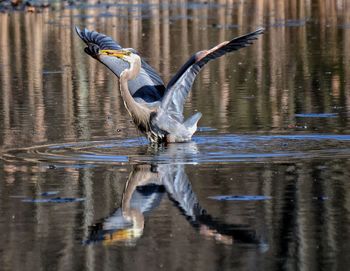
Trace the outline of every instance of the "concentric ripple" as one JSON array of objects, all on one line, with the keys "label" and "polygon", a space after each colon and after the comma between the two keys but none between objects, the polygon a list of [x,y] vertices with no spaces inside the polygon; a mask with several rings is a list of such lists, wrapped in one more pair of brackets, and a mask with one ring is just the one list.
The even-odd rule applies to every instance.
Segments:
[{"label": "concentric ripple", "polygon": [[350,135],[299,134],[291,135],[248,135],[244,134],[236,135],[229,134],[212,136],[204,135],[194,137],[192,142],[187,143],[169,144],[165,146],[152,146],[137,138],[121,140],[113,140],[78,142],[37,146],[26,148],[8,150],[1,156],[6,161],[25,161],[37,163],[46,163],[56,166],[64,164],[70,164],[77,167],[82,166],[105,164],[146,163],[182,163],[189,164],[223,162],[285,162],[306,159],[350,158]]}]

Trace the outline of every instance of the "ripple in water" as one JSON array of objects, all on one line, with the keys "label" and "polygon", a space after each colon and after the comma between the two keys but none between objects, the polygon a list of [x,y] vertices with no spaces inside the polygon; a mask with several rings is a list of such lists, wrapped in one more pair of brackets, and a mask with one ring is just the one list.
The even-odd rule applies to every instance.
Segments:
[{"label": "ripple in water", "polygon": [[25,161],[37,163],[48,163],[54,168],[64,165],[72,167],[80,167],[104,164],[147,163],[174,163],[191,164],[221,162],[285,162],[303,159],[318,159],[350,157],[350,135],[299,134],[291,135],[235,135],[230,134],[211,136],[206,135],[193,137],[193,142],[163,145],[156,148],[137,138],[122,140],[91,141],[37,146],[9,150],[2,155],[3,159],[9,161]]}]

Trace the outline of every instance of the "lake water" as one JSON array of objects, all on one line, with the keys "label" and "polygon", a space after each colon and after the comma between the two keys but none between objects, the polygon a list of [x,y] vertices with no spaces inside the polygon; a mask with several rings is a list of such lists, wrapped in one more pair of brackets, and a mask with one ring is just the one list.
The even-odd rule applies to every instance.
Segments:
[{"label": "lake water", "polygon": [[[0,264],[2,270],[304,270],[346,270],[350,263],[350,65],[350,7],[346,0],[304,1],[251,0],[243,1],[134,1],[117,3],[78,2],[72,5],[55,3],[48,9],[37,8],[34,13],[23,11],[5,11],[0,14],[0,204]],[[267,31],[253,45],[209,63],[198,75],[185,107],[185,116],[197,111],[204,113],[197,132],[190,143],[153,147],[134,127],[120,97],[117,79],[103,65],[83,53],[84,45],[72,29],[76,25],[108,34],[124,46],[136,48],[167,82],[192,53],[264,26]]]}]

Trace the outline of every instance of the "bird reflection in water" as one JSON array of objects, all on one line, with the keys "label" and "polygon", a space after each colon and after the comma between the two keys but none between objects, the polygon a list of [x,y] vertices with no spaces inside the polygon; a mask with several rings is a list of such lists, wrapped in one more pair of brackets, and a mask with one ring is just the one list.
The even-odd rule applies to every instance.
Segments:
[{"label": "bird reflection in water", "polygon": [[[255,244],[266,249],[267,246],[261,240],[255,231],[247,225],[228,224],[220,221],[209,214],[206,211],[199,203],[198,199],[192,188],[191,184],[185,171],[184,158],[190,152],[196,151],[196,146],[194,142],[179,145],[168,145],[164,151],[160,151],[159,161],[155,155],[156,162],[136,165],[133,169],[126,183],[122,197],[121,206],[113,213],[108,217],[90,227],[89,237],[87,243],[102,241],[106,244],[111,244],[122,243],[132,245],[142,236],[145,225],[145,216],[154,210],[158,207],[164,195],[167,194],[169,198],[184,216],[194,229],[207,238],[211,238],[221,243],[229,245],[235,243]],[[172,158],[176,163],[159,164],[160,160],[164,161]],[[178,162],[182,158],[183,163]]]}]

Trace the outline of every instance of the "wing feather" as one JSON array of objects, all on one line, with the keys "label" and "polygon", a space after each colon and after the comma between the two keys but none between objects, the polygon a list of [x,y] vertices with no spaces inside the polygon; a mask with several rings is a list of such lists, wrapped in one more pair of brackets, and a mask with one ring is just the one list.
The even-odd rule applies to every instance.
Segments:
[{"label": "wing feather", "polygon": [[251,45],[258,37],[258,36],[264,32],[264,28],[260,28],[253,32],[222,43],[208,50],[198,52],[187,61],[170,81],[167,87],[166,92],[163,98],[161,107],[180,122],[183,122],[183,106],[190,90],[197,75],[203,66],[211,60],[218,58],[225,54]]}]

